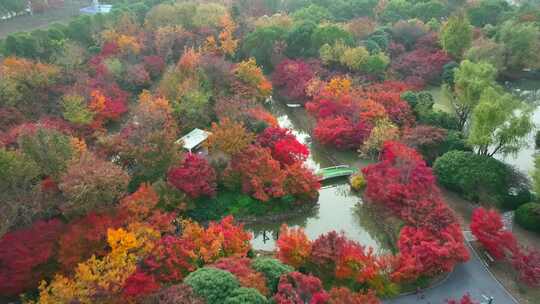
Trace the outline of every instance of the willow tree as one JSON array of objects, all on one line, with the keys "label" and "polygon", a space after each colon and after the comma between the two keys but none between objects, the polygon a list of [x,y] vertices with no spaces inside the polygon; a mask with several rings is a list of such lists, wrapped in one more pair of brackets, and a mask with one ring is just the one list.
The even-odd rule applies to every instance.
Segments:
[{"label": "willow tree", "polygon": [[491,86],[495,86],[495,80],[497,73],[496,69],[491,64],[484,62],[474,63],[468,60],[463,60],[454,73],[454,84],[453,88],[445,85],[444,89],[451,102],[458,120],[459,128],[462,130],[469,119],[472,112],[477,105],[484,90]]},{"label": "willow tree", "polygon": [[478,104],[474,109],[472,116],[472,122],[467,141],[476,151],[480,155],[492,156],[497,153],[507,154],[519,151],[526,144],[526,137],[533,128],[533,124],[531,120],[531,110],[522,102],[516,99],[510,94],[505,92],[500,88],[489,87],[483,91]]}]

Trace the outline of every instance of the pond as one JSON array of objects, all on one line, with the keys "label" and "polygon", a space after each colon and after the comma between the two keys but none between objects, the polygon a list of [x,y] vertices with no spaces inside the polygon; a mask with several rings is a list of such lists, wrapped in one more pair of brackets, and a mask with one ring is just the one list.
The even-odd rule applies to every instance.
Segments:
[{"label": "pond", "polygon": [[[325,183],[320,191],[317,206],[310,212],[283,222],[292,227],[302,227],[308,236],[312,240],[325,233],[334,230],[339,232],[343,231],[347,237],[364,245],[372,247],[376,252],[387,252],[391,246],[388,238],[379,228],[363,203],[359,195],[351,191],[346,179],[342,178]],[[316,170],[321,168],[343,164],[359,167],[365,166],[370,163],[365,160],[360,160],[355,152],[344,152],[328,149],[311,140],[310,133],[312,121],[303,108],[289,108],[276,101],[270,108],[271,112],[276,116],[281,127],[289,128],[299,141],[307,145],[310,150],[310,155],[305,164],[309,168]],[[254,236],[252,243],[254,249],[261,250],[273,250],[282,221],[277,223],[245,225],[247,229],[253,232]]]}]

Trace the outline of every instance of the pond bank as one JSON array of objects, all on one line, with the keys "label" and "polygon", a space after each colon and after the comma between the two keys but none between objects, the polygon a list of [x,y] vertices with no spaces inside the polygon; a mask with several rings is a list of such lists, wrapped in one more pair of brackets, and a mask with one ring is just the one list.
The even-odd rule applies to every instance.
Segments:
[{"label": "pond bank", "polygon": [[[285,223],[292,227],[302,227],[310,239],[315,239],[320,235],[334,230],[343,233],[349,238],[367,246],[373,247],[376,252],[389,252],[392,248],[391,240],[365,208],[361,197],[351,190],[345,178],[325,182],[319,193],[319,199],[314,208],[308,209],[295,210],[286,215],[266,218],[260,221],[252,219],[246,221],[246,228],[255,234],[252,243],[254,250],[273,250],[275,246],[275,241],[281,225]],[[268,108],[276,117],[281,127],[289,128],[300,142],[304,143],[310,150],[310,155],[304,164],[313,170],[342,164],[346,164],[357,168],[366,166],[370,161],[359,159],[357,153],[337,151],[323,147],[310,138],[313,122],[303,108],[288,108],[277,100]]]}]

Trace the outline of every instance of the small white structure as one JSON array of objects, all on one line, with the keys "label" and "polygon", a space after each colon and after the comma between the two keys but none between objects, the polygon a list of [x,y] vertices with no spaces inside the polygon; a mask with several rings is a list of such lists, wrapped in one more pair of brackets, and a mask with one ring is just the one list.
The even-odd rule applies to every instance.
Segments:
[{"label": "small white structure", "polygon": [[183,137],[176,141],[177,144],[182,144],[184,149],[185,149],[191,153],[193,150],[197,150],[208,137],[211,133],[197,128],[196,128],[192,130],[192,131],[185,135]]},{"label": "small white structure", "polygon": [[112,10],[112,5],[103,4],[99,4],[99,0],[93,0],[93,2],[92,6],[81,8],[80,11],[82,13],[91,14],[104,13],[102,14],[108,13]]}]

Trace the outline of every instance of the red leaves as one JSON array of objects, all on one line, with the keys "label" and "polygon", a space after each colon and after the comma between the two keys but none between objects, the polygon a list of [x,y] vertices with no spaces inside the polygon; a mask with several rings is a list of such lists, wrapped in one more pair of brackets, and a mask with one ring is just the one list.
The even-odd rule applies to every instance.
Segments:
[{"label": "red leaves", "polygon": [[58,220],[52,220],[48,221],[37,221],[30,227],[5,234],[0,240],[0,295],[16,295],[28,289],[37,287],[39,281],[46,275],[46,267],[39,267],[45,265],[53,256],[56,242],[63,228],[63,224]]},{"label": "red leaves", "polygon": [[473,301],[470,295],[469,294],[465,294],[460,300],[453,300],[455,299],[447,300],[446,303],[449,304],[478,304],[478,302]]},{"label": "red leaves", "polygon": [[160,287],[155,280],[153,276],[145,274],[144,272],[138,270],[134,273],[125,281],[123,289],[123,295],[127,300],[143,297],[158,291]]},{"label": "red leaves", "polygon": [[230,272],[236,276],[242,286],[245,287],[257,289],[262,295],[268,296],[269,292],[266,284],[266,280],[263,274],[255,271],[251,267],[251,260],[247,258],[229,257],[231,258],[223,258],[219,260],[210,266],[217,268],[225,270]]},{"label": "red leaves", "polygon": [[382,157],[379,163],[367,167],[362,170],[367,181],[366,195],[371,201],[385,205],[409,225],[402,228],[398,244],[400,251],[400,259],[398,268],[393,275],[394,280],[406,280],[413,279],[420,275],[434,275],[438,273],[452,270],[456,263],[463,262],[470,258],[465,246],[461,230],[452,211],[444,204],[431,169],[425,163],[419,153],[403,144],[395,142],[387,142],[384,146]]},{"label": "red leaves", "polygon": [[282,89],[282,93],[288,98],[297,101],[307,99],[306,88],[309,82],[315,75],[308,64],[301,60],[295,60],[285,59],[275,69],[272,79],[275,86]]},{"label": "red leaves", "polygon": [[168,182],[177,188],[183,191],[192,198],[197,198],[204,195],[207,196],[214,196],[216,192],[216,174],[213,168],[209,164],[207,160],[195,154],[188,154],[178,167],[173,167],[169,172],[167,177]]},{"label": "red leaves", "polygon": [[356,125],[343,116],[337,116],[335,117],[331,117],[319,120],[314,131],[315,138],[324,145],[331,145],[338,149],[350,149],[359,148],[362,143],[368,138],[371,131],[371,125],[361,122]]},{"label": "red leaves", "polygon": [[93,255],[102,256],[107,253],[107,247],[106,234],[108,228],[115,228],[121,225],[121,222],[108,215],[102,214],[89,213],[84,217],[69,223],[64,233],[59,240],[58,261],[61,265],[61,269],[65,272],[71,272],[75,268],[77,264],[89,258]]},{"label": "red leaves", "polygon": [[148,272],[157,278],[161,282],[179,282],[190,272],[196,269],[196,262],[195,245],[192,241],[182,238],[170,236],[163,236],[156,245],[151,253],[144,261],[144,265],[148,268]]},{"label": "red leaves", "polygon": [[309,150],[304,144],[300,143],[290,131],[290,130],[278,127],[268,127],[257,137],[257,142],[263,147],[272,148],[272,157],[284,165],[291,165],[298,162],[302,162],[306,160],[309,154]]},{"label": "red leaves", "polygon": [[243,192],[251,195],[255,198],[262,201],[267,201],[273,198],[277,198],[281,197],[285,194],[283,186],[285,179],[285,172],[280,167],[280,163],[272,157],[270,149],[260,147],[253,145],[249,145],[246,149],[234,156],[229,166],[225,172],[225,175],[231,177],[235,174],[239,176]]},{"label": "red leaves", "polygon": [[330,290],[329,294],[330,298],[329,299],[328,304],[345,304],[343,303],[352,304],[379,304],[380,302],[372,290],[365,294],[359,293],[352,293],[349,289],[342,287],[335,287]]},{"label": "red leaves", "polygon": [[392,63],[392,68],[400,73],[406,78],[416,77],[422,80],[423,84],[431,82],[437,79],[441,75],[444,65],[450,62],[451,58],[443,51],[439,49],[431,49],[429,46],[424,48],[418,48],[410,52],[404,53],[396,58]]},{"label": "red leaves", "polygon": [[296,229],[290,229],[283,224],[277,244],[278,250],[277,257],[283,262],[297,268],[301,267],[305,267],[322,278],[337,279],[343,282],[351,282],[354,284],[370,284],[375,277],[380,276],[382,268],[377,258],[373,253],[371,248],[366,248],[356,242],[349,240],[344,236],[333,231],[319,237],[312,243],[300,228]]},{"label": "red leaves", "polygon": [[[429,276],[451,271],[457,263],[464,262],[469,259],[469,254],[463,243],[464,241],[461,230],[458,224],[452,224],[437,233],[421,228],[416,228],[409,226],[405,226],[401,231],[398,246],[402,259],[410,261],[414,260],[418,268],[413,270],[416,273]],[[402,269],[397,272],[406,272]]]},{"label": "red leaves", "polygon": [[195,244],[197,259],[203,263],[209,263],[214,262],[221,257],[245,257],[251,248],[250,242],[251,238],[251,234],[245,231],[242,224],[238,225],[234,225],[234,218],[228,215],[219,222],[211,222],[206,230],[196,223],[190,222],[184,223],[182,238]]},{"label": "red leaves", "polygon": [[350,88],[350,84],[344,89],[338,89],[339,93],[334,93],[331,89],[336,81],[334,78],[330,83],[317,93],[310,102],[306,103],[306,109],[317,118],[317,125],[314,131],[315,137],[325,145],[332,145],[339,149],[358,149],[361,145],[371,134],[372,129],[378,120],[388,118],[398,126],[405,127],[414,124],[414,117],[408,103],[400,98],[401,93],[411,88],[404,83],[388,81],[361,88]]},{"label": "red leaves", "polygon": [[302,163],[297,162],[285,168],[286,178],[284,182],[284,190],[288,195],[292,195],[300,201],[302,202],[307,201],[311,201],[317,198],[320,187],[321,186],[317,176],[309,169],[305,168]]},{"label": "red leaves", "polygon": [[540,286],[540,251],[536,250],[525,250],[521,249],[511,258],[511,263],[514,268],[518,273],[518,279],[531,287],[536,287]]},{"label": "red leaves", "polygon": [[532,287],[540,286],[540,251],[536,250],[531,250],[520,247],[514,235],[509,231],[504,228],[501,216],[496,210],[486,210],[483,208],[478,208],[473,211],[470,227],[473,234],[489,253],[496,259],[509,261],[517,273],[519,280]]},{"label": "red leaves", "polygon": [[298,272],[292,272],[281,276],[278,287],[278,291],[274,297],[275,304],[303,304],[307,303],[312,304],[322,304],[327,303],[328,295],[323,288],[321,281],[316,277],[309,275],[305,275]]},{"label": "red leaves", "polygon": [[293,229],[289,229],[286,224],[283,224],[280,231],[279,238],[276,243],[277,249],[277,257],[283,262],[297,268],[305,264],[311,252],[311,242],[301,228]]},{"label": "red leaves", "polygon": [[338,258],[336,262],[335,276],[339,279],[348,279],[360,284],[365,283],[375,277],[380,269],[377,264],[371,248],[367,249],[357,243],[349,240],[348,242],[344,243],[340,249]]},{"label": "red leaves", "polygon": [[362,170],[367,182],[366,197],[373,201],[387,205],[393,212],[399,216],[402,212],[404,208],[414,208],[411,212],[415,210],[415,203],[421,199],[429,199],[435,196],[438,197],[438,190],[435,185],[435,178],[430,169],[415,150],[397,142],[387,142],[384,146],[380,162],[367,167]]},{"label": "red leaves", "polygon": [[478,240],[495,259],[504,259],[518,252],[519,248],[517,241],[513,234],[505,229],[500,214],[494,210],[487,210],[483,208],[476,208],[473,212],[470,227],[473,234]]}]

